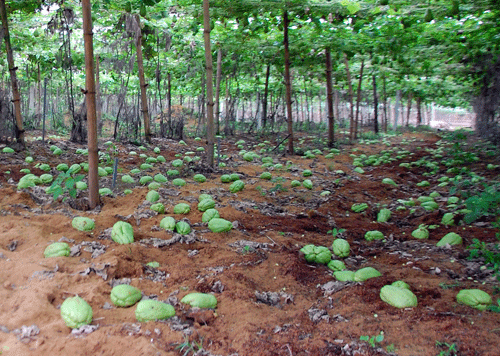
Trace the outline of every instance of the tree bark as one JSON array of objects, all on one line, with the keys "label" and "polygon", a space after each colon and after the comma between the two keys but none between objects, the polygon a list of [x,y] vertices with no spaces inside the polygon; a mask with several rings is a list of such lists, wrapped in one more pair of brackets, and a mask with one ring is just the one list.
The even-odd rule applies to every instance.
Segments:
[{"label": "tree bark", "polygon": [[267,114],[268,100],[269,88],[270,68],[270,64],[268,63],[266,70],[265,86],[264,91],[264,96],[262,100],[262,127],[265,128],[267,123]]},{"label": "tree bark", "polygon": [[102,135],[102,131],[104,123],[102,121],[102,102],[101,98],[100,81],[100,57],[98,54],[96,57],[96,70],[95,74],[96,84],[96,117],[98,132],[99,135]]},{"label": "tree bark", "polygon": [[412,94],[413,93],[409,92],[408,97],[407,114],[406,123],[406,127],[410,126],[409,125],[410,117],[412,102]]},{"label": "tree bark", "polygon": [[17,67],[15,67],[13,53],[10,41],[10,36],[9,32],[8,21],[5,3],[5,0],[0,0],[0,17],[2,24],[4,41],[7,54],[8,68],[10,75],[12,90],[12,101],[14,105],[15,116],[16,122],[16,139],[20,144],[23,148],[25,145],[25,134],[23,126],[23,120],[21,110],[21,105],[20,96],[17,79],[16,73]]},{"label": "tree bark", "polygon": [[288,133],[288,153],[292,155],[294,154],[293,133],[292,103],[292,94],[290,72],[290,58],[289,47],[288,28],[289,24],[288,13],[285,9],[283,16],[284,26],[284,51],[285,73],[286,100],[287,113]]},{"label": "tree bark", "polygon": [[361,64],[357,93],[356,114],[356,116],[354,124],[354,137],[352,138],[356,139],[357,137],[358,132],[359,112],[361,97],[361,89],[363,73],[364,65],[364,59],[362,59]]},{"label": "tree bark", "polygon": [[349,63],[347,55],[344,52],[344,63],[346,68],[346,72],[347,80],[349,91],[349,98],[350,110],[349,114],[350,124],[350,138],[349,136],[350,141],[353,141],[355,134],[354,110],[353,97],[353,90],[351,76],[349,68]]},{"label": "tree bark", "polygon": [[95,91],[94,57],[93,50],[93,40],[91,10],[90,0],[82,0],[83,27],[84,37],[85,59],[86,83],[86,91],[85,89],[87,112],[88,138],[88,144],[89,170],[88,174],[89,200],[89,208],[94,209],[99,203],[98,168],[98,156],[97,133]]},{"label": "tree bark", "polygon": [[207,163],[210,167],[214,168],[214,143],[215,139],[214,134],[214,117],[213,113],[214,109],[213,94],[213,70],[210,37],[210,23],[209,0],[203,0],[204,36],[206,71],[206,82],[207,104]]},{"label": "tree bark", "polygon": [[136,19],[138,27],[136,38],[136,48],[138,69],[139,75],[141,98],[141,108],[143,116],[144,126],[145,139],[147,143],[151,143],[150,119],[149,115],[147,97],[147,90],[146,92],[147,85],[145,80],[145,76],[143,63],[142,46],[142,33],[139,15],[136,15]]},{"label": "tree bark", "polygon": [[375,134],[378,134],[379,132],[378,117],[378,105],[377,88],[376,77],[374,74],[372,77],[373,82],[373,86],[374,106],[374,130]]},{"label": "tree bark", "polygon": [[334,119],[333,96],[332,71],[331,51],[329,47],[325,49],[326,61],[326,79],[327,97],[328,119],[328,147],[334,147]]},{"label": "tree bark", "polygon": [[216,80],[216,84],[215,105],[215,118],[216,126],[215,131],[218,135],[220,132],[220,94],[221,76],[222,52],[220,48],[219,47],[217,54],[217,61]]}]

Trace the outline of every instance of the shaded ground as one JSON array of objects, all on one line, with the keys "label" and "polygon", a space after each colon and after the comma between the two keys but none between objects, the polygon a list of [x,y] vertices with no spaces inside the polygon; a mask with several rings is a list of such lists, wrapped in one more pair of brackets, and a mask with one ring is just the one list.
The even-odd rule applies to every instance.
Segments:
[{"label": "shaded ground", "polygon": [[[157,147],[168,162],[153,164],[153,169],[141,174],[166,173],[177,153],[195,152],[203,143],[189,138],[186,146],[174,141],[156,141],[144,152],[137,147],[118,144],[115,151],[101,143],[101,152],[108,152],[119,159],[119,174],[114,196],[103,196],[101,207],[93,211],[79,211],[74,199],[55,201],[39,187],[18,191],[16,187],[23,167],[38,175],[45,173],[34,166],[38,163],[49,163],[55,176],[57,163],[85,163],[86,156],[74,153],[81,146],[55,139],[51,142],[64,150],[62,155],[54,156],[47,145],[35,140],[29,146],[29,154],[35,158],[33,163],[25,163],[26,153],[0,154],[0,353],[7,355],[27,355],[35,352],[42,355],[168,355],[189,354],[188,344],[201,355],[387,355],[436,355],[443,351],[447,355],[497,355],[500,339],[499,314],[474,309],[457,303],[455,297],[461,288],[481,288],[492,295],[498,283],[490,270],[482,268],[481,260],[468,260],[467,246],[476,238],[488,243],[496,241],[491,221],[484,219],[475,224],[448,227],[440,225],[451,186],[439,187],[437,179],[447,174],[447,167],[440,165],[436,175],[424,176],[427,169],[421,166],[399,167],[400,162],[416,162],[438,147],[439,137],[430,132],[385,138],[385,143],[365,141],[355,146],[343,146],[340,154],[325,159],[326,152],[313,158],[285,157],[264,153],[285,167],[270,169],[275,180],[267,181],[258,178],[265,169],[260,160],[245,162],[239,153],[241,149],[256,151],[274,147],[274,141],[256,148],[248,137],[240,148],[235,144],[240,138],[223,141],[220,148],[227,166],[214,172],[195,162],[180,169],[187,185],[180,188],[165,182],[158,191],[169,215],[173,215],[173,206],[180,202],[190,203],[192,212],[176,219],[187,219],[194,230],[189,236],[174,243],[164,241],[176,236],[157,227],[164,216],[152,212],[145,198],[149,188],[120,182],[120,177],[145,161],[140,153],[156,157],[152,147]],[[332,246],[332,228],[347,229],[340,235],[351,243],[351,255],[343,260],[350,271],[371,265],[383,275],[361,283],[337,282],[326,265],[307,264],[298,251],[306,244]],[[108,297],[113,285],[128,282],[142,291],[144,298],[153,298],[173,304],[178,316],[166,321],[137,323],[134,308],[115,308]],[[83,297],[93,308],[95,329],[73,333],[61,320],[59,308],[64,299],[74,295]],[[235,228],[227,233],[212,233],[201,221],[201,213],[196,209],[199,193],[212,194],[221,217],[233,222]],[[379,296],[380,288],[397,280],[405,280],[418,298],[418,307],[399,310],[382,301]],[[364,167],[364,174],[355,173],[351,153],[368,156],[395,148],[390,157],[397,157],[396,150],[406,150],[404,157],[387,164]],[[217,310],[204,311],[191,310],[178,301],[191,291],[214,293],[218,300]],[[441,193],[438,210],[429,212],[417,205],[414,211],[398,209],[398,199],[414,199],[434,191]],[[129,245],[118,245],[109,238],[109,229],[117,220],[126,220],[134,226],[135,242]],[[44,248],[54,241],[67,241],[73,248],[73,257],[43,258]],[[499,157],[483,155],[480,161],[469,165],[477,174],[489,179],[498,179],[500,169],[487,170],[486,165]],[[220,182],[220,174],[238,172],[246,187],[238,193],[229,192],[229,184]],[[75,230],[70,223],[75,216],[88,216],[95,220],[96,230],[87,233]],[[448,232],[458,232],[464,239],[463,246],[437,248],[435,243]],[[302,181],[304,168],[312,170],[313,189],[291,188],[290,182],[295,179]],[[415,240],[410,233],[421,224],[436,225],[428,240]],[[363,235],[370,230],[381,230],[387,238],[383,241],[366,242]],[[374,348],[359,339],[361,335],[375,336],[382,332],[385,339]],[[388,223],[376,223],[376,214],[384,206],[393,212]],[[300,141],[305,150],[319,147],[317,138],[304,136]],[[361,214],[351,212],[351,204],[365,202],[370,206]],[[208,182],[198,184],[191,177],[198,172],[205,174]],[[100,187],[111,187],[112,177],[100,178]],[[393,179],[399,187],[380,184],[385,177]],[[152,260],[160,263],[157,269],[145,265]],[[416,186],[424,179],[431,183],[427,188]],[[133,194],[123,195],[123,189],[133,189]],[[321,196],[323,190],[329,190],[331,195]],[[128,155],[130,150],[138,151],[138,155]],[[286,170],[287,161],[294,164]]]}]

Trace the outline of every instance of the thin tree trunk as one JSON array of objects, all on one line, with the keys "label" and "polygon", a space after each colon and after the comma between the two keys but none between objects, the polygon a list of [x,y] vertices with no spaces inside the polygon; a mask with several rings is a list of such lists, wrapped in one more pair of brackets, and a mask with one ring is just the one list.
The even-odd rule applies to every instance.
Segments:
[{"label": "thin tree trunk", "polygon": [[205,53],[206,69],[207,115],[207,163],[210,167],[214,168],[214,117],[213,113],[214,109],[213,94],[213,70],[210,37],[210,23],[209,0],[203,0],[204,37]]},{"label": "thin tree trunk", "polygon": [[421,98],[417,96],[416,98],[417,112],[417,126],[420,126],[422,124],[422,120],[421,103]]},{"label": "thin tree trunk", "polygon": [[222,53],[221,49],[219,47],[217,54],[217,61],[216,80],[216,84],[215,105],[215,120],[216,126],[215,131],[218,135],[220,132],[220,93],[221,75]]},{"label": "thin tree trunk", "polygon": [[359,79],[357,93],[356,114],[356,118],[354,124],[355,125],[354,132],[354,137],[352,138],[357,139],[358,129],[359,112],[361,97],[361,89],[363,73],[364,65],[364,59],[362,59],[361,64]]},{"label": "thin tree trunk", "polygon": [[[167,121],[169,130],[172,130],[172,106],[171,87],[171,74],[169,71],[167,74]],[[165,133],[164,131],[163,136]]]},{"label": "thin tree trunk", "polygon": [[230,133],[230,107],[229,103],[230,99],[229,94],[229,80],[227,76],[226,77],[226,85],[225,104],[225,120],[224,133],[227,137]]},{"label": "thin tree trunk", "polygon": [[349,115],[350,125],[350,136],[349,138],[351,142],[354,139],[355,135],[354,109],[353,100],[353,90],[351,76],[349,68],[349,64],[347,55],[344,52],[344,63],[346,68],[346,72],[349,91],[349,97],[350,111]]},{"label": "thin tree trunk", "polygon": [[374,131],[377,135],[379,133],[378,116],[378,102],[377,91],[376,76],[374,75],[372,77],[373,81],[373,85],[374,105]]},{"label": "thin tree trunk", "polygon": [[410,126],[409,125],[410,117],[412,102],[412,94],[413,93],[409,92],[408,97],[407,114],[406,123],[406,127]]},{"label": "thin tree trunk", "polygon": [[386,85],[386,77],[384,72],[383,77],[383,95],[384,109],[384,113],[383,128],[384,132],[387,132],[388,123],[387,108],[388,104],[387,100]]},{"label": "thin tree trunk", "polygon": [[149,114],[148,108],[147,93],[146,89],[147,85],[145,79],[142,50],[142,34],[139,15],[136,15],[136,19],[138,28],[136,36],[136,45],[137,59],[139,79],[140,83],[141,103],[144,125],[145,139],[147,143],[151,143],[150,119]]},{"label": "thin tree trunk", "polygon": [[96,119],[95,84],[94,69],[93,38],[92,28],[91,7],[90,0],[82,0],[83,27],[84,33],[85,62],[86,80],[86,89],[85,93],[86,97],[88,133],[88,142],[89,170],[88,174],[89,198],[89,208],[94,209],[99,203],[98,166],[97,124]]},{"label": "thin tree trunk", "polygon": [[267,64],[266,73],[264,95],[262,102],[262,127],[265,128],[267,123],[267,111],[268,103],[269,87],[270,69],[270,65],[269,63]]},{"label": "thin tree trunk", "polygon": [[283,17],[284,21],[284,52],[285,74],[286,99],[288,130],[288,153],[292,155],[294,154],[293,133],[292,103],[292,94],[290,72],[290,58],[289,47],[288,28],[289,24],[288,13],[285,9]]},{"label": "thin tree trunk", "polygon": [[[399,115],[400,114],[401,98],[402,95],[401,90],[397,90],[396,93],[396,101],[394,111],[394,130],[397,131]],[[404,118],[402,118],[403,123],[404,122]]]},{"label": "thin tree trunk", "polygon": [[25,143],[25,135],[23,126],[23,122],[21,110],[20,94],[19,91],[16,73],[17,67],[15,67],[13,52],[11,47],[10,38],[7,15],[5,3],[5,0],[0,0],[0,17],[2,24],[4,41],[7,54],[8,67],[10,75],[12,89],[12,93],[16,123],[16,139],[21,145],[24,149]]},{"label": "thin tree trunk", "polygon": [[96,116],[98,131],[99,136],[102,135],[102,131],[104,124],[102,121],[102,102],[101,98],[100,81],[100,56],[96,54],[96,70],[95,75],[96,83]]},{"label": "thin tree trunk", "polygon": [[326,62],[326,79],[327,97],[328,119],[328,147],[333,147],[334,143],[334,120],[333,97],[332,71],[331,51],[330,48],[325,48]]}]

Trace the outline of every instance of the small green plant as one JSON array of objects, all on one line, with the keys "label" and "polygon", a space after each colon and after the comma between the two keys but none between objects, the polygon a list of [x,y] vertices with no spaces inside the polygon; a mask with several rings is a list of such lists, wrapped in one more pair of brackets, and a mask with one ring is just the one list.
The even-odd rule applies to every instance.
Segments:
[{"label": "small green plant", "polygon": [[256,189],[261,195],[262,196],[266,196],[267,192],[260,186],[257,186]]},{"label": "small green plant", "polygon": [[188,337],[184,335],[184,342],[175,347],[176,350],[179,350],[179,353],[185,356],[189,355],[192,351],[193,355],[194,355],[203,350],[203,338],[201,338],[199,342],[194,341],[190,342]]},{"label": "small green plant", "polygon": [[331,234],[333,238],[335,238],[339,235],[340,235],[346,231],[346,229],[339,228],[335,228],[333,229],[328,231],[327,234]]},{"label": "small green plant", "polygon": [[371,337],[367,335],[360,336],[360,340],[368,342],[372,348],[374,348],[378,346],[384,339],[384,337],[383,332],[380,332],[380,334],[372,336]]},{"label": "small green plant", "polygon": [[251,253],[255,251],[251,246],[247,245],[245,245],[242,250],[242,253],[245,254]]},{"label": "small green plant", "polygon": [[454,356],[458,355],[458,351],[455,343],[451,344],[449,344],[445,342],[436,341],[436,347],[441,348],[446,348],[446,350],[442,350],[437,356]]},{"label": "small green plant", "polygon": [[438,285],[443,289],[451,289],[461,287],[461,283],[459,282],[448,284],[442,282]]},{"label": "small green plant", "polygon": [[[58,176],[53,182],[49,189],[53,196],[54,201],[61,195],[68,193],[70,197],[75,198],[77,194],[76,183],[82,181],[85,175],[79,175],[73,176],[68,172],[61,172]],[[63,201],[68,198],[66,197]]]},{"label": "small green plant", "polygon": [[494,244],[490,250],[486,244],[486,243],[477,239],[473,239],[473,243],[467,248],[470,250],[468,258],[469,260],[481,257],[484,258],[484,263],[488,268],[493,270],[496,277],[500,282],[500,248],[499,244]]},{"label": "small green plant", "polygon": [[386,347],[387,352],[392,353],[393,351],[394,353],[396,349],[394,344],[391,344]]}]

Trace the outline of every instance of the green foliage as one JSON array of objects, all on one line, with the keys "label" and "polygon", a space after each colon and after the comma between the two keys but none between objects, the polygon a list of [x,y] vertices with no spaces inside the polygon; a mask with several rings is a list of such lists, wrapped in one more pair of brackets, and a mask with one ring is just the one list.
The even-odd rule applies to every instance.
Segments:
[{"label": "green foliage", "polygon": [[493,271],[498,281],[500,281],[500,247],[498,243],[494,244],[490,247],[484,242],[474,238],[472,244],[468,247],[469,251],[468,259],[471,260],[479,258],[483,258],[485,266]]},{"label": "green foliage", "polygon": [[198,353],[203,350],[203,338],[201,338],[199,342],[195,341],[190,342],[188,336],[184,336],[184,342],[175,347],[175,349],[182,353],[182,356],[186,356],[190,354],[191,352],[194,355]]},{"label": "green foliage", "polygon": [[371,347],[375,348],[376,347],[384,340],[384,337],[383,332],[380,332],[380,334],[372,336],[371,337],[367,335],[360,336],[360,339],[361,341],[365,341],[369,343]]},{"label": "green foliage", "polygon": [[54,200],[56,200],[60,195],[64,195],[66,192],[72,198],[76,198],[77,192],[76,183],[81,181],[84,179],[84,175],[79,175],[73,176],[68,172],[61,172],[58,176],[53,182],[49,189],[52,194]]},{"label": "green foliage", "polygon": [[335,227],[334,229],[328,231],[327,234],[331,234],[333,238],[336,238],[338,234],[339,235],[340,235],[346,231],[346,229],[338,228]]},{"label": "green foliage", "polygon": [[446,350],[442,350],[437,356],[455,356],[459,355],[459,352],[455,343],[451,344],[449,344],[445,342],[436,341],[436,347],[441,348],[446,348]]},{"label": "green foliage", "polygon": [[496,216],[500,215],[500,184],[498,183],[491,186],[486,186],[483,192],[478,195],[472,196],[465,201],[466,207],[470,212],[465,215],[464,220],[465,223],[469,224],[479,219],[484,216]]}]

